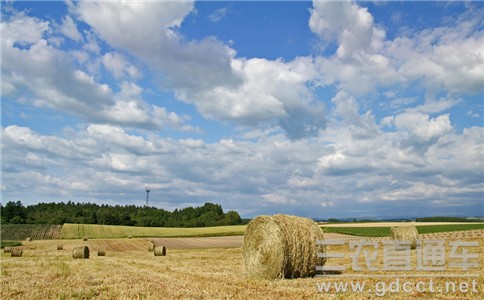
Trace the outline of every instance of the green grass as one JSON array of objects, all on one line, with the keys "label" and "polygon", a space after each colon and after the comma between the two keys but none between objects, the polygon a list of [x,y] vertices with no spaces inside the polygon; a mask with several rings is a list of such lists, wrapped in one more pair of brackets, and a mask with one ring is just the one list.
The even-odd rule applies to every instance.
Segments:
[{"label": "green grass", "polygon": [[421,234],[433,233],[458,231],[471,230],[484,229],[484,224],[480,223],[482,224],[463,224],[441,225],[433,225],[421,226],[417,226],[418,232]]},{"label": "green grass", "polygon": [[190,237],[213,236],[243,235],[245,231],[246,225],[223,226],[194,228],[145,227],[125,226],[99,225],[83,224],[73,224],[65,223],[62,229],[61,239],[75,239],[84,238],[84,237],[93,239],[100,238],[125,238],[129,236],[136,237]]},{"label": "green grass", "polygon": [[13,247],[20,246],[23,244],[19,241],[6,241],[2,240],[0,243],[0,248],[3,249],[5,247]]},{"label": "green grass", "polygon": [[336,233],[352,235],[358,236],[379,237],[389,236],[390,234],[390,227],[322,227],[325,233]]},{"label": "green grass", "polygon": [[[390,227],[323,227],[324,232],[331,233],[336,233],[352,235],[358,236],[377,237],[381,237],[390,236]],[[416,226],[419,234],[435,233],[442,232],[463,231],[468,230],[484,229],[484,224],[462,224],[440,225]]]}]

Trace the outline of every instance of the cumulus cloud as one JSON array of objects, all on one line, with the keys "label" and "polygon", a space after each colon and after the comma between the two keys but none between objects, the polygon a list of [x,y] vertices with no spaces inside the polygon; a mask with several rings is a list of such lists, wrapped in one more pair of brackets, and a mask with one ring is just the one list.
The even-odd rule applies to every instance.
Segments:
[{"label": "cumulus cloud", "polygon": [[[484,132],[482,127],[458,128],[451,109],[463,102],[460,94],[482,93],[482,49],[482,32],[474,15],[464,15],[462,20],[448,20],[447,26],[412,32],[389,41],[367,9],[354,2],[314,2],[309,27],[322,39],[336,43],[336,52],[328,56],[299,57],[292,60],[237,57],[236,51],[213,37],[188,42],[179,32],[182,22],[195,9],[193,2],[138,3],[83,2],[69,4],[74,18],[64,18],[64,25],[81,19],[92,27],[82,32],[85,43],[75,51],[65,52],[49,40],[52,24],[20,13],[2,20],[2,94],[36,107],[46,107],[78,116],[87,123],[52,134],[43,133],[27,126],[9,125],[2,128],[2,197],[31,201],[24,191],[36,190],[36,201],[67,200],[90,201],[97,198],[113,204],[144,203],[144,184],[151,183],[153,204],[168,209],[212,201],[251,217],[260,213],[284,212],[309,216],[339,216],[392,215],[394,206],[418,208],[468,205],[470,212],[482,208]],[[239,126],[234,135],[207,141],[196,138],[165,137],[156,131],[167,126],[181,130],[196,130],[186,125],[190,117],[144,101],[144,95],[150,92],[139,81],[143,63],[151,69],[160,83],[180,100],[195,106],[203,118],[232,122]],[[117,84],[106,85],[98,74],[109,72]],[[416,81],[421,90],[409,95],[403,91],[414,87]],[[472,106],[465,109],[471,117],[477,113]],[[320,87],[328,87],[329,93],[316,93]],[[374,107],[385,107],[384,111],[375,111]]]},{"label": "cumulus cloud", "polygon": [[[32,186],[38,184],[46,188],[39,192],[39,197],[48,197],[60,187],[70,199],[80,199],[88,193],[104,197],[118,195],[117,202],[142,200],[143,185],[148,181],[153,187],[153,204],[168,208],[183,206],[189,201],[195,203],[210,200],[231,208],[242,209],[246,214],[268,213],[277,207],[277,212],[294,212],[301,208],[313,207],[314,216],[321,215],[328,207],[338,212],[343,207],[356,209],[362,203],[382,204],[386,201],[438,200],[444,198],[449,204],[465,195],[473,194],[478,195],[482,189],[481,175],[484,164],[482,157],[484,134],[482,128],[469,128],[459,135],[448,128],[447,115],[432,119],[421,116],[402,116],[396,120],[402,131],[381,133],[365,140],[354,139],[350,129],[328,123],[328,133],[315,141],[291,140],[282,135],[274,135],[253,141],[223,139],[212,144],[200,140],[163,138],[154,135],[142,136],[112,125],[90,125],[77,131],[70,131],[64,136],[43,135],[25,127],[9,126],[2,129],[4,160],[10,163],[3,166],[5,194],[10,197],[21,185]],[[401,144],[410,134],[425,140],[435,139],[424,152],[417,153],[401,148]],[[476,198],[469,205],[476,205],[481,201]]]},{"label": "cumulus cloud", "polygon": [[75,41],[80,41],[83,39],[82,34],[78,31],[76,23],[73,20],[70,16],[65,16],[62,21],[60,28],[61,33],[67,37]]},{"label": "cumulus cloud", "polygon": [[360,7],[356,4],[349,1],[314,1],[309,22],[310,29],[317,34],[324,40],[334,40],[338,42],[338,46],[337,53],[338,57],[344,59],[349,58],[358,52],[369,48],[373,40],[374,30],[373,18],[366,8]]},{"label": "cumulus cloud", "polygon": [[474,12],[466,12],[460,18],[447,20],[451,25],[407,33],[407,36],[398,36],[392,40],[386,40],[386,35],[383,29],[374,24],[374,19],[367,9],[349,1],[314,1],[309,24],[312,31],[328,42],[334,41],[338,46],[335,55],[330,57],[318,57],[316,62],[320,72],[320,80],[323,85],[336,84],[342,90],[359,96],[374,92],[380,87],[402,84],[406,86],[410,83],[418,82],[431,93],[435,94],[441,91],[448,93],[482,93],[484,85],[482,75],[484,71],[484,63],[482,59],[482,47],[484,36],[480,27],[479,8]]},{"label": "cumulus cloud", "polygon": [[[308,87],[315,74],[310,60],[303,58],[289,62],[235,58],[236,51],[211,36],[202,40],[185,41],[177,31],[184,18],[193,11],[193,2],[138,3],[132,2],[122,3],[106,3],[82,2],[77,5],[76,11],[83,20],[93,27],[100,37],[115,47],[122,48],[162,73],[164,87],[173,89],[180,100],[195,105],[202,115],[207,118],[232,121],[245,125],[257,126],[262,123],[271,122],[277,124],[292,138],[296,139],[308,136],[316,136],[325,125],[324,108]],[[112,56],[104,57],[111,60]]]},{"label": "cumulus cloud", "polygon": [[135,79],[139,78],[141,76],[141,72],[134,66],[128,62],[128,61],[122,54],[110,52],[105,54],[102,58],[102,62],[105,68],[113,74],[117,78],[127,77]]},{"label": "cumulus cloud", "polygon": [[[116,93],[106,84],[98,82],[93,76],[74,66],[71,55],[51,45],[43,38],[50,30],[49,23],[26,15],[21,12],[2,22],[2,33],[5,37],[2,41],[2,87],[6,87],[7,95],[21,97],[34,106],[53,109],[70,113],[90,122],[110,123],[152,129],[161,129],[168,125],[177,128],[182,127],[187,118],[168,111],[162,107],[148,104],[142,100],[140,87],[132,83],[122,83],[120,92]],[[114,73],[118,72],[132,76],[139,76],[139,72],[121,58],[107,54],[106,64]],[[18,47],[22,43],[27,45],[22,48]],[[131,95],[126,90],[132,90]]]}]

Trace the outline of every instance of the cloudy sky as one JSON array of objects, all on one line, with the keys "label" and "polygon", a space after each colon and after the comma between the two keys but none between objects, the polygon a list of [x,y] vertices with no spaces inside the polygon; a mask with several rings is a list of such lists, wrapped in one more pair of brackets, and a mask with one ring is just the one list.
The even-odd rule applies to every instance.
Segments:
[{"label": "cloudy sky", "polygon": [[484,215],[484,2],[476,2],[248,2],[70,2],[2,2],[1,40],[2,154],[2,202],[21,200],[26,205],[40,202],[65,201],[144,205],[144,185],[151,185],[150,205],[168,210],[211,202],[239,211],[243,217],[275,213],[288,213],[311,217],[413,217],[437,215]]}]

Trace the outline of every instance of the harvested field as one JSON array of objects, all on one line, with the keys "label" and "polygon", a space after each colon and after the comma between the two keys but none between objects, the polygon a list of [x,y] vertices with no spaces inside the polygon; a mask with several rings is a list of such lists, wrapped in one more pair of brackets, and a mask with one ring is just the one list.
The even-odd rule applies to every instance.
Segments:
[{"label": "harvested field", "polygon": [[[482,287],[484,283],[482,271],[477,279],[478,293],[466,292],[434,293],[413,291],[406,293],[388,293],[381,297],[376,295],[374,291],[337,293],[333,286],[326,292],[318,293],[317,286],[324,282],[336,282],[349,283],[362,279],[372,288],[379,282],[388,285],[396,280],[395,276],[380,278],[371,275],[381,276],[387,274],[381,270],[356,272],[351,270],[351,261],[348,245],[332,246],[330,251],[346,253],[345,258],[330,258],[326,265],[341,264],[349,269],[339,276],[335,275],[329,278],[311,278],[269,281],[265,280],[251,280],[246,277],[243,265],[242,252],[241,248],[189,249],[169,249],[169,259],[157,259],[147,249],[150,242],[144,239],[90,240],[86,243],[92,250],[99,243],[122,251],[109,251],[105,258],[94,255],[87,260],[73,260],[70,251],[56,251],[57,241],[34,241],[24,245],[24,255],[20,259],[12,258],[7,254],[1,254],[1,285],[0,298],[5,299],[157,299],[163,298],[172,299],[338,299],[402,299],[406,298],[425,299],[483,299]],[[466,282],[470,284],[474,278],[443,278],[437,277],[432,279],[435,287],[442,287],[445,281]],[[400,272],[397,278],[408,281],[414,285],[420,281],[428,283],[430,278],[407,277],[411,272]],[[85,244],[82,240],[63,240],[65,250]],[[458,269],[451,271],[461,275],[482,270],[473,268],[466,272]],[[480,253],[480,265],[484,265],[483,258],[483,244],[475,250]],[[377,267],[382,268],[382,250],[377,257]],[[343,277],[353,274],[366,276],[362,278]],[[411,251],[412,260],[417,252]],[[467,241],[481,241],[477,239],[467,239]]]},{"label": "harvested field", "polygon": [[186,238],[152,238],[148,239],[156,245],[163,245],[170,249],[193,249],[216,248],[238,248],[242,247],[243,241],[243,236],[223,236],[219,237],[208,237]]},{"label": "harvested field", "polygon": [[128,238],[130,235],[132,238],[139,237],[187,237],[210,236],[220,236],[243,235],[246,227],[245,225],[207,227],[195,228],[181,228],[159,227],[147,227],[125,226],[98,225],[88,224],[71,224],[67,223],[63,225],[61,235],[63,239],[77,239],[86,238],[90,239],[107,238]]}]

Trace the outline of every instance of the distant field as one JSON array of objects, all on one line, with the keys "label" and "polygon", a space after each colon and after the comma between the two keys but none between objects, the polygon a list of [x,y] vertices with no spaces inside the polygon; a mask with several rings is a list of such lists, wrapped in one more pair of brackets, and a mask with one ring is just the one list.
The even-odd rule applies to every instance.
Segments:
[{"label": "distant field", "polygon": [[246,225],[222,226],[213,227],[193,228],[144,227],[124,226],[98,225],[86,224],[69,224],[67,223],[63,225],[61,237],[64,239],[93,238],[125,238],[130,236],[135,237],[187,237],[210,236],[244,235]]},{"label": "distant field", "polygon": [[[358,236],[379,237],[390,236],[390,227],[357,227],[357,225],[354,227],[326,227],[322,226],[323,232],[346,234]],[[460,231],[473,230],[484,229],[484,224],[481,223],[477,224],[463,224],[441,225],[436,225],[416,226],[419,233],[422,234],[444,232]]]},{"label": "distant field", "polygon": [[62,225],[33,224],[5,224],[1,226],[1,240],[24,240],[29,237],[34,240],[53,239],[59,239],[61,236]]}]

